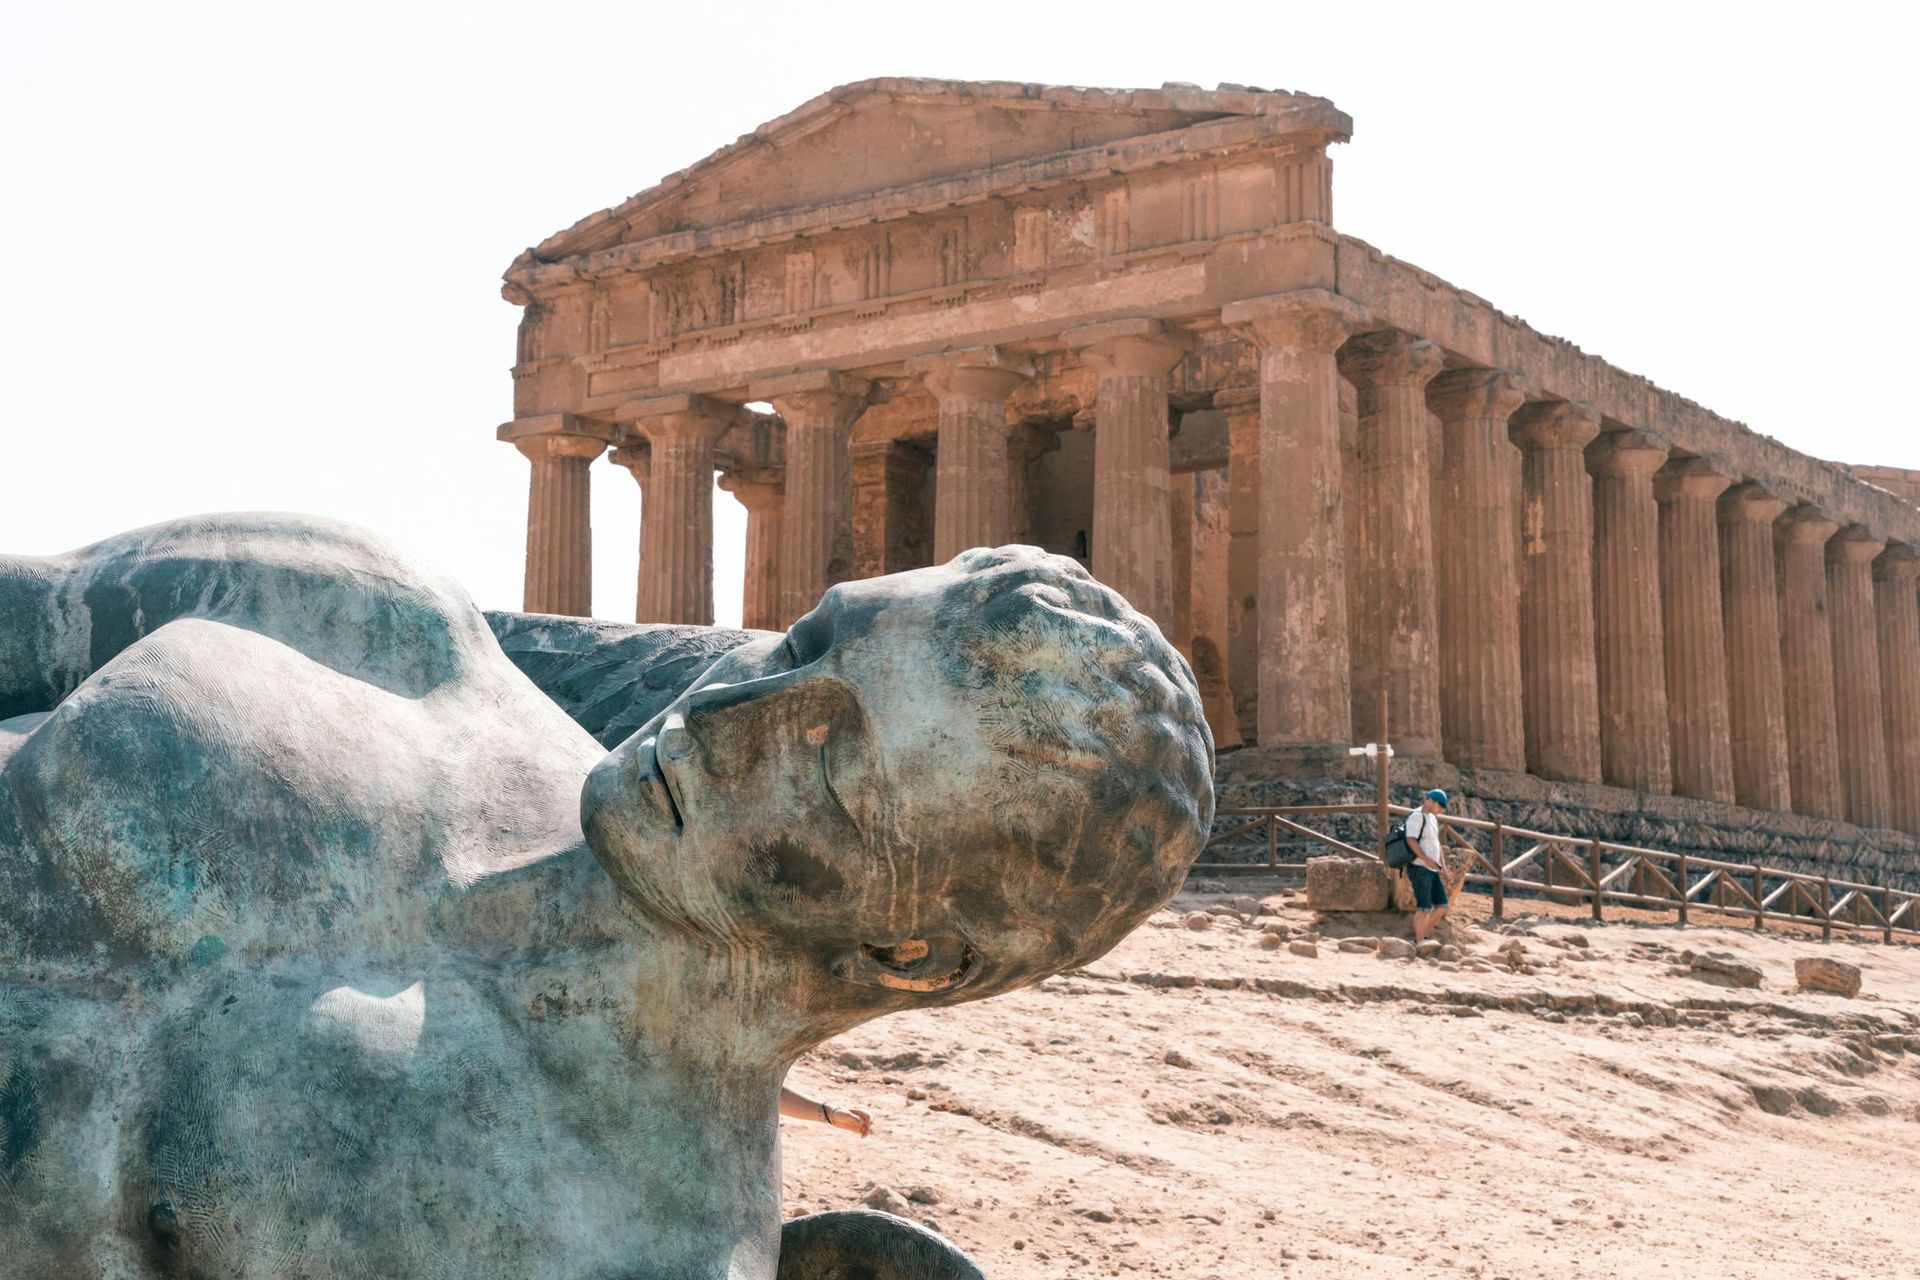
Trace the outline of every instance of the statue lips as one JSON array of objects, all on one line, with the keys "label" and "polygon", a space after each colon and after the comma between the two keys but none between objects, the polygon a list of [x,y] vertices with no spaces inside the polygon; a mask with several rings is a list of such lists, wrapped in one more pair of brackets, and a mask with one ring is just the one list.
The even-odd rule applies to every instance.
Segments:
[{"label": "statue lips", "polygon": [[895,990],[926,993],[951,990],[966,984],[979,973],[978,952],[962,938],[940,934],[930,939],[911,939],[885,947],[866,943],[840,950],[830,961],[829,970],[841,980]]}]

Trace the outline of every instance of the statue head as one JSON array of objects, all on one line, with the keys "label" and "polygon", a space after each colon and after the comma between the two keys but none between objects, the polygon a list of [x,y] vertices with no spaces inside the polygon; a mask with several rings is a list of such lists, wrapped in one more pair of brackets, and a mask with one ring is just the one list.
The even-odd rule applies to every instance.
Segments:
[{"label": "statue head", "polygon": [[1190,668],[1151,622],[1070,560],[1025,547],[969,550],[946,565],[836,586],[787,632],[736,648],[594,768],[583,794],[583,822],[592,850],[633,905],[657,922],[717,945],[782,950],[831,978],[856,1006],[951,1002],[1005,991],[1101,955],[1171,895],[1202,846],[1212,815],[1212,745]]}]

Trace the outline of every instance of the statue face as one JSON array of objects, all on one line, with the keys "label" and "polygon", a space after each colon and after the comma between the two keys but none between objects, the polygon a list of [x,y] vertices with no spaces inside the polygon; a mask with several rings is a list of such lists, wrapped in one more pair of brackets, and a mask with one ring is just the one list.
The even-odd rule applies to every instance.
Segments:
[{"label": "statue face", "polygon": [[[949,1001],[1000,992],[1102,953],[1170,895],[1199,848],[1211,810],[1211,748],[1185,666],[1140,617],[1065,561],[1028,549],[968,553],[948,566],[839,585],[783,637],[760,639],[729,653],[666,710],[606,757],[588,779],[582,817],[593,850],[636,906],[656,919],[715,942],[786,949],[854,987]],[[1138,650],[1141,639],[1172,659],[1163,672]],[[1074,599],[1105,607],[1119,619],[1080,615]],[[1122,694],[1123,684],[1147,694],[1146,706]],[[1126,756],[1147,741],[1144,759]]]}]

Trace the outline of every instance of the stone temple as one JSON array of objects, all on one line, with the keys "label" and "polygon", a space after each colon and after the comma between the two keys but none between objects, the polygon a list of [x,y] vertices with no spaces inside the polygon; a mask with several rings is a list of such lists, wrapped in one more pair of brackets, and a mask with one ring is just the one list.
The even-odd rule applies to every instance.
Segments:
[{"label": "stone temple", "polygon": [[834,582],[930,564],[973,546],[1025,541],[1077,557],[1159,623],[1195,662],[1219,744],[1225,782],[1341,775],[1347,746],[1374,736],[1383,691],[1407,778],[1455,777],[1493,813],[1536,822],[1577,812],[1597,833],[1912,876],[1920,822],[1920,475],[1817,461],[1618,368],[1336,228],[1330,146],[1350,138],[1351,119],[1323,98],[1233,85],[1127,90],[882,78],[835,89],[517,257],[505,274],[505,297],[522,307],[511,419],[497,433],[531,460],[525,608],[572,615],[590,611],[589,467],[602,456],[629,470],[643,491],[638,620],[711,622],[713,476],[746,507],[745,625],[784,627]]}]

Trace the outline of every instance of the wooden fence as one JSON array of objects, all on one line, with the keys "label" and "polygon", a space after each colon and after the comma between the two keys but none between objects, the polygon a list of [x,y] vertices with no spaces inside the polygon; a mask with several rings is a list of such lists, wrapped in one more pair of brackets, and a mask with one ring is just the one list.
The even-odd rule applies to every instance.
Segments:
[{"label": "wooden fence", "polygon": [[[1494,917],[1503,917],[1508,894],[1515,891],[1563,902],[1589,904],[1593,920],[1603,920],[1606,906],[1672,912],[1683,927],[1694,910],[1752,921],[1756,930],[1770,922],[1818,926],[1826,938],[1836,929],[1880,933],[1883,941],[1920,940],[1920,893],[1755,865],[1730,862],[1442,814],[1441,821],[1450,857],[1466,860],[1466,884],[1490,892]],[[1195,863],[1194,872],[1305,872],[1305,863],[1279,861],[1280,841],[1305,839],[1347,856],[1377,860],[1378,852],[1307,825],[1309,820],[1378,814],[1375,803],[1220,809],[1215,818],[1227,824],[1207,841],[1207,849],[1262,836],[1267,850],[1264,863]],[[1483,835],[1488,847],[1480,848],[1468,833]],[[1402,816],[1413,810],[1393,804],[1388,810]]]}]

